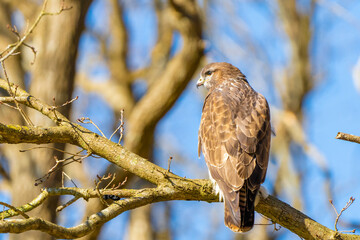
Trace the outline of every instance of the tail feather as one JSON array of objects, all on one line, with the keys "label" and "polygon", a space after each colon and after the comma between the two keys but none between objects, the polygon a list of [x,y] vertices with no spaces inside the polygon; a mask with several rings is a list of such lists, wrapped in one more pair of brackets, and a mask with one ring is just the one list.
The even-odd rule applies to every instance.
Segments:
[{"label": "tail feather", "polygon": [[230,203],[230,202],[225,201],[225,225],[235,232],[246,232],[252,229],[254,222],[254,204],[257,191],[253,192],[247,187],[246,180],[244,186],[240,190],[236,192],[237,195],[234,201]]}]

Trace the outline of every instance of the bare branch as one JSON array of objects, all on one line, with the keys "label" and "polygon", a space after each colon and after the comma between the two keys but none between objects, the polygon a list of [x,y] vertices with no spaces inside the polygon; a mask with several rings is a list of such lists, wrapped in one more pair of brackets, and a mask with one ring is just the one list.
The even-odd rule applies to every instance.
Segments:
[{"label": "bare branch", "polygon": [[25,221],[17,219],[13,219],[5,221],[0,221],[0,231],[1,233],[5,232],[18,233],[30,230],[40,230],[49,234],[57,238],[76,238],[84,236],[94,230],[97,226],[106,222],[126,211],[132,209],[149,204],[154,201],[159,201],[163,198],[167,198],[173,193],[162,189],[154,189],[150,191],[142,191],[141,197],[137,197],[114,202],[106,208],[99,212],[88,217],[86,221],[74,227],[68,228],[60,226],[39,218],[30,218]]},{"label": "bare branch", "polygon": [[[47,191],[42,191],[42,193],[40,194],[34,199],[30,202],[24,205],[17,208],[16,208],[18,211],[15,211],[14,209],[10,209],[6,211],[0,212],[1,216],[1,218],[7,218],[19,215],[19,212],[20,210],[21,211],[24,212],[28,212],[34,209],[39,206],[46,200],[49,195]],[[3,232],[1,226],[0,227],[0,232]]]},{"label": "bare branch", "polygon": [[[2,52],[0,53],[1,59],[0,57],[0,62],[2,62],[15,53],[15,52],[25,41],[28,37],[34,30],[37,26],[42,18],[47,15],[58,15],[63,11],[71,9],[71,7],[66,7],[62,6],[59,11],[54,13],[46,12],[46,7],[48,0],[45,0],[43,4],[43,6],[39,15],[36,19],[33,24],[26,32],[22,38],[20,38],[18,42],[10,45]],[[4,56],[2,55],[6,52],[8,53],[4,55]]]},{"label": "bare branch", "polygon": [[95,126],[98,131],[102,134],[102,136],[106,138],[105,134],[101,131],[101,130],[90,118],[86,117],[81,117],[83,118],[77,119],[78,122],[86,124],[91,124]]},{"label": "bare branch", "polygon": [[59,112],[54,110],[52,106],[42,103],[42,102],[25,91],[18,86],[12,83],[9,84],[6,80],[0,79],[0,88],[1,88],[7,91],[11,91],[15,94],[14,97],[26,98],[28,100],[25,102],[20,102],[20,103],[25,105],[38,111],[52,120],[56,123],[65,122],[69,122],[69,120],[63,115]]},{"label": "bare branch", "polygon": [[73,180],[72,181],[72,177],[71,179],[63,170],[62,175],[62,187],[64,187],[64,176],[65,176],[73,183],[76,188],[77,188],[77,186]]},{"label": "bare branch", "polygon": [[80,197],[75,197],[73,198],[69,201],[62,205],[56,208],[56,212],[58,212],[62,211],[62,210],[78,200],[79,198]]},{"label": "bare branch", "polygon": [[359,239],[359,235],[348,234],[344,234],[327,228],[289,205],[270,195],[266,199],[262,198],[258,205],[255,208],[256,211],[264,215],[269,218],[275,223],[277,223],[293,232],[303,239],[354,239]]},{"label": "bare branch", "polygon": [[30,127],[15,125],[5,125],[0,122],[0,143],[8,143],[12,144],[25,143],[30,143],[43,144],[56,142],[61,143],[69,143],[73,142],[73,141],[70,135],[67,127],[58,126],[45,128],[39,127]]},{"label": "bare branch", "polygon": [[78,100],[78,96],[76,96],[76,97],[68,101],[67,101],[61,105],[60,106],[56,106],[55,102],[55,98],[53,99],[54,103],[53,109],[55,109],[66,106],[66,105],[70,104],[75,101]]},{"label": "bare branch", "polygon": [[119,145],[123,137],[124,125],[124,110],[123,108],[120,112],[120,123],[119,127],[115,129],[115,130],[110,137],[109,140],[111,140],[113,136],[116,132],[120,130],[120,134],[118,142]]},{"label": "bare branch", "polygon": [[[91,155],[93,153],[89,152],[85,155],[81,155],[80,157],[76,157],[77,154],[71,154],[73,155],[69,157],[64,159],[58,160],[56,156],[54,156],[55,161],[55,165],[49,169],[47,173],[43,176],[35,180],[35,186],[36,186],[45,182],[50,176],[52,174],[57,171],[61,170],[62,168],[63,167],[74,162],[76,162],[81,163],[83,159],[85,159]],[[75,186],[77,186],[76,185],[68,175],[64,172],[62,172],[63,177],[64,175],[68,177]],[[63,183],[63,179],[62,181],[62,185],[64,185]]]},{"label": "bare branch", "polygon": [[170,172],[170,168],[173,157],[170,156],[168,160],[168,164],[167,171]]},{"label": "bare branch", "polygon": [[33,124],[29,117],[26,114],[22,109],[19,104],[16,100],[15,96],[16,96],[17,87],[14,88],[16,89],[11,88],[10,80],[9,80],[5,66],[5,65],[4,61],[1,61],[1,65],[3,70],[4,75],[8,85],[8,92],[13,99],[16,106],[16,111],[17,109],[25,121],[29,126],[33,126]]},{"label": "bare branch", "polygon": [[360,137],[358,136],[357,136],[350,134],[339,132],[338,132],[337,136],[334,138],[338,139],[352,142],[357,143],[359,143],[360,145]]},{"label": "bare branch", "polygon": [[[338,231],[337,225],[340,218],[342,214],[346,209],[350,207],[355,200],[356,199],[352,197],[351,196],[349,200],[339,213],[338,212],[335,207],[332,200],[329,200],[329,201],[333,208],[337,216],[335,220],[334,228],[336,232],[337,231]],[[349,232],[355,232],[355,228],[354,230],[348,231]],[[340,232],[344,232],[346,231],[342,231]]]},{"label": "bare branch", "polygon": [[8,208],[10,208],[10,209],[24,217],[26,219],[31,218],[21,210],[16,208],[16,207],[13,206],[4,202],[0,202],[0,205],[2,205]]},{"label": "bare branch", "polygon": [[[19,42],[21,39],[21,37],[15,25],[13,26],[8,25],[7,28],[17,36]],[[35,63],[37,51],[36,50],[33,46],[28,45],[27,43],[23,42],[23,45],[29,48],[30,48],[34,55],[33,62],[32,60],[31,65],[33,65]]]}]

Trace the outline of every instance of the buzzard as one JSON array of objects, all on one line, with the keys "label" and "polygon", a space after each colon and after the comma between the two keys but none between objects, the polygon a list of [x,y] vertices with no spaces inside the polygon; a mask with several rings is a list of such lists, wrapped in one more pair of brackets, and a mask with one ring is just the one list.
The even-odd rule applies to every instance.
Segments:
[{"label": "buzzard", "polygon": [[197,87],[203,85],[209,90],[204,102],[199,132],[199,157],[202,150],[210,175],[220,196],[224,199],[225,225],[235,232],[247,232],[254,226],[254,208],[255,198],[260,188],[260,184],[264,182],[268,163],[271,133],[269,106],[264,96],[256,92],[249,84],[244,74],[238,68],[228,63],[220,62],[206,65],[201,71],[200,78],[197,83]]}]

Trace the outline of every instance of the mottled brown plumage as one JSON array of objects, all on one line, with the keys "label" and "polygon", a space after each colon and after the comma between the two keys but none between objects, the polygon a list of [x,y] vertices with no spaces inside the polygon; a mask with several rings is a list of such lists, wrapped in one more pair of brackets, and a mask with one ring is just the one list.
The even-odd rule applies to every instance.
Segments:
[{"label": "mottled brown plumage", "polygon": [[264,182],[268,163],[271,133],[269,106],[265,98],[251,87],[239,69],[228,63],[212,63],[205,66],[201,72],[197,86],[204,85],[209,91],[204,103],[199,132],[199,156],[202,151],[212,179],[216,182],[225,203],[225,225],[235,232],[242,232],[249,231],[254,225],[254,204],[256,195],[260,187],[260,184]]}]

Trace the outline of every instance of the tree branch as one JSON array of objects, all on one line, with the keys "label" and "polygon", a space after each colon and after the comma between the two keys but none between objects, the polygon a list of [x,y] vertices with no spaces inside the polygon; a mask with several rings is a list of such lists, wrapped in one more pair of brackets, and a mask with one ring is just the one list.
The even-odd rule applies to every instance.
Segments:
[{"label": "tree branch", "polygon": [[127,128],[127,133],[125,141],[126,147],[137,153],[142,148],[142,144],[146,142],[143,138],[147,136],[146,132],[153,128],[156,124],[173,105],[187,85],[197,68],[203,55],[203,44],[201,36],[202,32],[201,27],[201,21],[196,2],[187,0],[171,0],[167,9],[167,17],[172,27],[179,31],[183,40],[182,48],[169,62],[161,75],[151,86],[146,93],[136,105],[128,119],[129,124]]},{"label": "tree branch", "polygon": [[266,199],[262,198],[258,205],[255,208],[256,211],[271,219],[274,222],[279,224],[284,227],[288,229],[302,238],[307,239],[325,239],[329,240],[334,239],[359,239],[359,235],[348,234],[344,234],[330,229],[320,224],[314,220],[289,205],[270,195]]},{"label": "tree branch", "polygon": [[334,138],[338,139],[352,142],[360,144],[360,137],[358,136],[357,136],[350,134],[339,132],[338,132],[337,136]]},{"label": "tree branch", "polygon": [[[76,238],[84,236],[93,230],[99,225],[104,223],[124,212],[128,210],[140,207],[155,202],[171,200],[199,200],[206,199],[206,201],[217,201],[217,196],[211,194],[212,189],[210,180],[190,180],[198,183],[192,188],[186,188],[186,186],[163,186],[151,189],[133,190],[117,190],[127,193],[124,195],[133,195],[133,197],[115,202],[108,207],[97,213],[92,215],[84,222],[75,227],[65,228],[39,218],[33,218],[25,219],[28,221],[17,220],[19,219],[12,220],[0,221],[0,232],[3,233],[7,232],[18,233],[33,230],[40,230],[49,234],[57,238]],[[79,192],[74,189],[63,189],[45,189],[42,194],[40,194],[38,198],[42,200],[50,195],[61,195],[68,194],[79,195]],[[86,190],[88,191],[82,195],[91,196],[97,196],[96,190]],[[24,211],[21,207],[20,210]],[[7,210],[10,211],[16,211],[12,210]]]},{"label": "tree branch", "polygon": [[[18,48],[22,45],[23,45],[25,41],[28,37],[34,30],[36,28],[40,21],[44,16],[50,15],[58,15],[65,10],[71,9],[69,8],[62,7],[59,11],[54,13],[48,12],[46,12],[46,7],[48,0],[45,0],[44,2],[40,13],[34,22],[31,26],[26,32],[23,37],[20,38],[19,41],[13,44],[9,45],[7,49],[0,53],[0,62],[2,62],[8,58],[9,56],[13,55]],[[6,52],[7,52],[4,56],[2,55]]]},{"label": "tree branch", "polygon": [[[213,202],[217,202],[219,197],[212,192],[212,183],[208,180],[204,180],[188,179],[182,178],[182,181],[175,185],[174,184],[138,190],[133,189],[113,190],[101,190],[101,194],[115,193],[118,196],[126,199],[116,201],[108,207],[97,213],[92,215],[84,222],[74,227],[69,228],[65,228],[39,218],[35,218],[0,221],[0,232],[18,233],[33,230],[40,230],[58,238],[77,238],[86,235],[99,225],[108,221],[126,211],[155,202],[175,200],[191,200]],[[359,235],[345,234],[331,230],[320,224],[304,214],[272,196],[265,197],[260,196],[260,200],[255,210],[279,224],[287,228],[304,239],[358,239]],[[72,195],[76,197],[81,197],[85,199],[98,197],[96,190],[90,189],[66,188],[47,188],[39,196],[30,203],[20,207],[18,209],[23,212],[29,211],[40,204],[50,196],[61,195]],[[6,217],[14,216],[20,213],[11,209],[0,214]],[[188,188],[188,181],[197,183]]]},{"label": "tree branch", "polygon": [[0,123],[0,143],[16,144],[23,143],[34,143],[38,144],[55,143],[53,142],[62,143],[74,143],[69,132],[69,127],[60,126],[43,128],[44,127],[31,127],[15,125],[7,125]]}]

